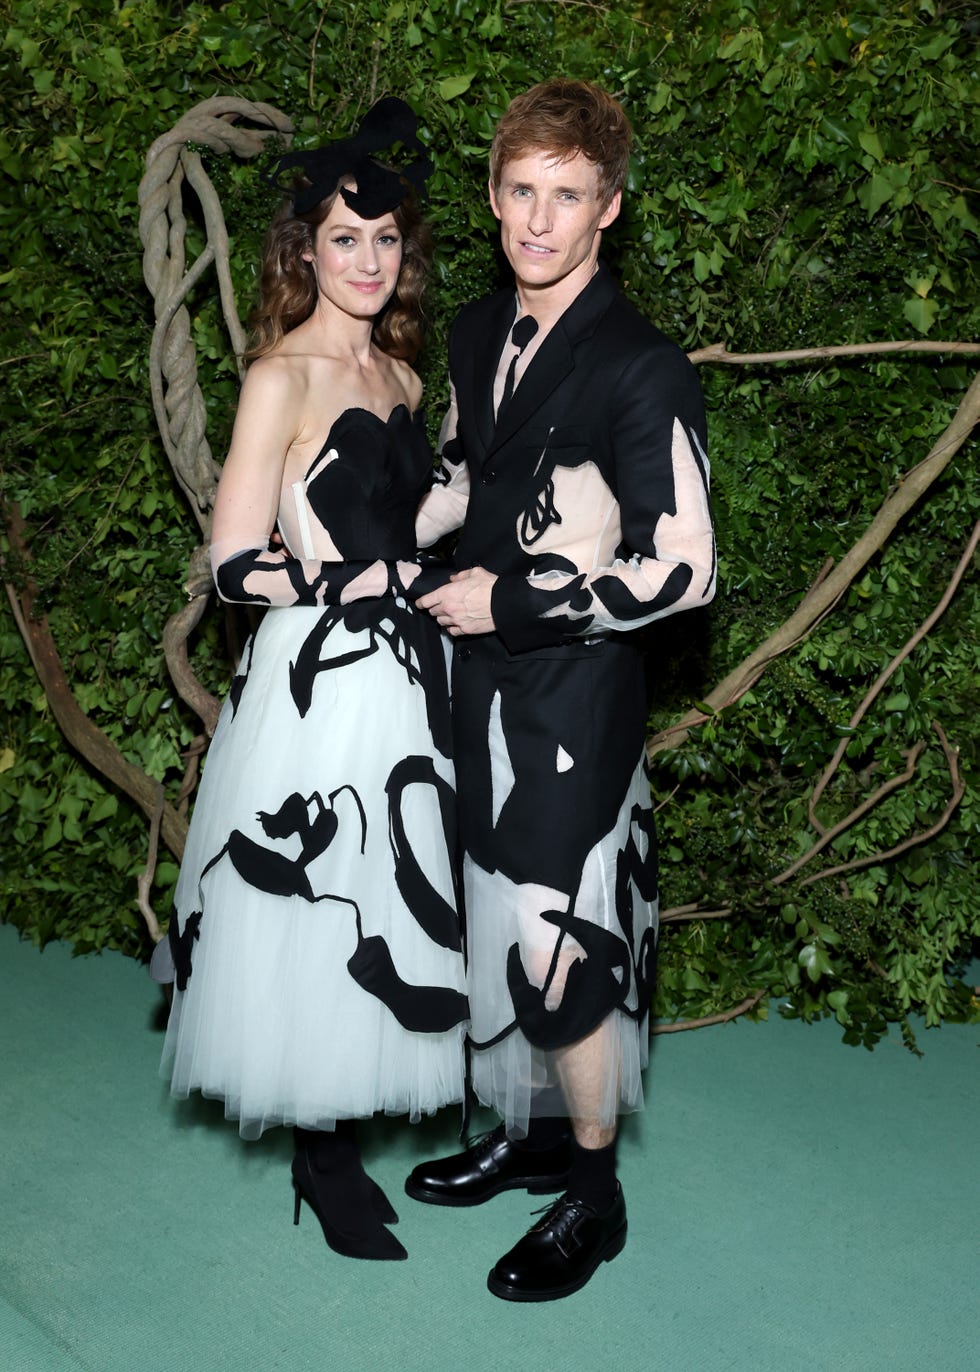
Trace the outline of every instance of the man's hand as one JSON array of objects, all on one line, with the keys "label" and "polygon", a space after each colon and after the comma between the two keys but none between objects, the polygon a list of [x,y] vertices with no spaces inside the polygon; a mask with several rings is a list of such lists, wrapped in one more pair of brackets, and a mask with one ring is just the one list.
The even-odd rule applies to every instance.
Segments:
[{"label": "man's hand", "polygon": [[476,635],[492,632],[495,627],[491,611],[491,592],[497,577],[481,567],[475,567],[454,574],[448,583],[439,589],[420,597],[415,603],[417,607],[427,610],[451,636]]}]

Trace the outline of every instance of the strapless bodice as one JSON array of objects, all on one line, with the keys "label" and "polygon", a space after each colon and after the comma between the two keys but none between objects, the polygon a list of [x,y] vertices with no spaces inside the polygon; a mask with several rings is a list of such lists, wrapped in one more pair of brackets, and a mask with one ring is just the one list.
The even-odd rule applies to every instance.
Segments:
[{"label": "strapless bodice", "polygon": [[374,559],[411,559],[416,552],[415,511],[432,480],[432,455],[425,433],[423,411],[412,413],[400,403],[385,420],[362,408],[348,408],[337,418],[303,479],[282,489],[278,522],[287,546],[297,557],[351,560]]}]

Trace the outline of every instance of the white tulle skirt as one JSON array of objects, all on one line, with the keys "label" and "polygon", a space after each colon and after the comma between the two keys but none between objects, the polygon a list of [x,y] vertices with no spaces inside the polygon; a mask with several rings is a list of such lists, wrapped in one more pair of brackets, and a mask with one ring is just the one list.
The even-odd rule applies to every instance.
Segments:
[{"label": "white tulle skirt", "polygon": [[[656,862],[648,773],[640,759],[613,829],[589,853],[573,907],[560,892],[532,884],[516,885],[500,872],[488,873],[468,857],[464,864],[470,994],[473,1090],[480,1101],[494,1108],[517,1136],[526,1131],[529,1118],[544,1113],[573,1113],[611,1127],[619,1115],[643,1108],[642,1072],[648,1061],[650,988],[658,918],[658,901],[654,890]],[[605,999],[616,1004],[583,1035],[553,1047],[530,1041],[515,1016],[513,972],[541,993],[539,1011],[533,1014],[536,1031],[563,1015],[566,994],[576,997],[575,978],[589,965],[589,955],[573,935],[556,924],[548,912],[567,914],[606,934],[623,948],[618,979]]]},{"label": "white tulle skirt", "polygon": [[248,648],[209,750],[176,892],[175,958],[179,977],[161,1067],[179,1098],[195,1090],[224,1100],[226,1116],[239,1120],[243,1138],[279,1123],[329,1130],[338,1118],[366,1117],[377,1111],[417,1117],[463,1098],[464,967],[455,922],[452,768],[443,737],[436,746],[432,726],[447,709],[444,651],[433,622],[399,601],[385,610],[340,612],[296,607],[269,610]]}]

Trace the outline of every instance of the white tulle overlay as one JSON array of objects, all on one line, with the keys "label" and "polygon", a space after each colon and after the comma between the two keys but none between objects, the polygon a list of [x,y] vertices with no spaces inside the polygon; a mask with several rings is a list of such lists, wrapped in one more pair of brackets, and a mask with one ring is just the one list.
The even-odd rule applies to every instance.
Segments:
[{"label": "white tulle overlay", "polygon": [[[481,1046],[472,1053],[472,1083],[477,1098],[500,1113],[515,1136],[526,1132],[529,1118],[539,1113],[575,1111],[575,1069],[569,1054],[585,1053],[581,1068],[594,1093],[582,1113],[610,1127],[619,1114],[643,1109],[642,1071],[648,1060],[648,1011],[639,1004],[636,981],[630,971],[625,972],[620,1009],[613,1010],[589,1035],[587,1044],[573,1042],[554,1049],[534,1046],[515,1023],[515,1006],[507,975],[510,950],[516,946],[524,973],[532,986],[541,989],[549,982],[543,1005],[547,1011],[560,1011],[570,969],[587,957],[576,940],[543,917],[543,912],[568,910],[568,898],[552,888],[531,884],[517,885],[500,872],[490,874],[468,857],[464,863],[465,904],[470,913],[467,935],[472,1040]],[[599,841],[587,857],[571,915],[621,938],[626,934],[630,947],[639,950],[646,931],[657,932],[658,898],[645,899],[632,878],[627,882],[628,897],[617,900],[617,869],[624,851],[633,844],[640,865],[656,859],[649,846],[652,828],[640,830],[633,821],[638,813],[650,815],[649,776],[640,760],[613,829]],[[628,911],[628,933],[623,927],[623,911]]]},{"label": "white tulle overlay", "polygon": [[[193,966],[184,991],[176,990],[162,1064],[179,1098],[195,1090],[224,1100],[227,1117],[239,1120],[242,1137],[257,1137],[267,1125],[285,1123],[329,1130],[338,1118],[364,1117],[380,1111],[417,1117],[463,1097],[462,1022],[438,1030],[406,1028],[385,998],[353,977],[347,962],[360,950],[384,948],[384,961],[411,990],[449,997],[464,993],[462,953],[429,936],[396,879],[396,853],[409,851],[429,890],[451,906],[454,900],[449,837],[439,802],[453,782],[452,764],[433,743],[429,703],[407,629],[417,617],[409,605],[391,600],[370,625],[355,627],[336,611],[324,636],[321,608],[269,609],[243,662],[208,753],[176,895],[177,916]],[[243,875],[240,848],[271,854],[301,890],[284,894],[262,889]],[[291,689],[297,656],[311,635],[321,644],[311,699],[306,715],[299,714]],[[407,759],[424,776],[397,787],[397,834],[393,828],[393,779]],[[200,911],[199,938],[191,938],[186,921]],[[423,635],[434,627],[425,616]]]}]

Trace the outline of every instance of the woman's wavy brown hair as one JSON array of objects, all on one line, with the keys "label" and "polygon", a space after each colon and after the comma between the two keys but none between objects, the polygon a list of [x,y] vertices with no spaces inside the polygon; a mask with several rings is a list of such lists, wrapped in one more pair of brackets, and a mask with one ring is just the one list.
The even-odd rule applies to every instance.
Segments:
[{"label": "woman's wavy brown hair", "polygon": [[[274,217],[267,234],[261,262],[259,302],[249,319],[250,335],[244,358],[247,365],[275,348],[286,334],[312,315],[318,295],[312,263],[304,260],[302,254],[313,250],[317,230],[330,214],[341,186],[353,184],[352,180],[342,178],[333,194],[302,215],[294,214],[292,197],[287,199]],[[402,239],[402,260],[395,291],[373,324],[372,339],[387,355],[413,363],[420,351],[424,329],[422,301],[429,273],[432,253],[432,236],[423,219],[414,194],[411,190],[392,213]]]}]

